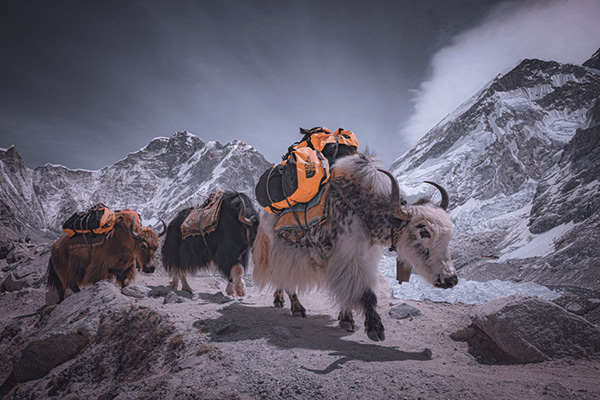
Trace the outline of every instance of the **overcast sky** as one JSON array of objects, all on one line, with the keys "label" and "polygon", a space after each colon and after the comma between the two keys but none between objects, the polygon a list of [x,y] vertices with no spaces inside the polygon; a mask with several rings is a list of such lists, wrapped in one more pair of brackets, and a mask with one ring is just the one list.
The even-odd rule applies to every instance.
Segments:
[{"label": "overcast sky", "polygon": [[95,170],[115,162],[149,143],[152,138],[186,130],[206,141],[217,140],[224,144],[237,138],[251,145],[275,163],[291,143],[299,139],[298,127],[326,126],[332,130],[342,126],[355,132],[363,149],[368,145],[386,165],[398,158],[432,127],[495,76],[525,58],[542,58],[581,64],[600,47],[600,0],[515,1],[447,0],[292,1],[282,0],[114,1],[0,0],[0,148],[15,146],[30,168],[50,163]]}]

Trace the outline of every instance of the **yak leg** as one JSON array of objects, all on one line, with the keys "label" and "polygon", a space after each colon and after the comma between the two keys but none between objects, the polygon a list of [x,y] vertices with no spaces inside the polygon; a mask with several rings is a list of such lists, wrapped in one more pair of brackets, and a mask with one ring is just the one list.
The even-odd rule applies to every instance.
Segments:
[{"label": "yak leg", "polygon": [[375,309],[377,305],[377,298],[371,289],[367,289],[363,294],[361,301],[364,310],[365,318],[365,331],[370,340],[377,341],[381,341],[385,340],[384,328],[380,316]]},{"label": "yak leg", "polygon": [[230,296],[236,296],[243,297],[246,295],[245,288],[245,284],[243,280],[243,275],[244,271],[242,266],[240,264],[236,264],[232,269],[230,275],[229,281],[226,289],[226,293]]},{"label": "yak leg", "polygon": [[186,277],[184,273],[182,273],[179,278],[181,280],[182,286],[182,291],[189,292],[187,293],[193,294],[193,292],[186,279]]},{"label": "yak leg", "polygon": [[350,332],[354,332],[355,330],[355,322],[353,318],[353,315],[351,311],[343,310],[339,313],[338,317],[339,323],[340,328]]},{"label": "yak leg", "polygon": [[302,305],[299,300],[297,294],[295,293],[290,294],[290,293],[286,291],[288,294],[291,304],[291,311],[293,316],[297,317],[301,316],[302,317],[306,317],[306,310]]},{"label": "yak leg", "polygon": [[173,278],[169,285],[172,289],[176,291],[179,283],[179,276],[176,272],[172,273],[172,278]]},{"label": "yak leg", "polygon": [[116,277],[118,283],[120,284],[121,288],[123,288],[129,285],[129,284],[133,279],[135,275],[135,267],[133,264],[125,270],[120,272]]},{"label": "yak leg", "polygon": [[284,298],[283,291],[282,289],[277,289],[274,294],[274,299],[273,303],[275,308],[282,308],[285,302]]},{"label": "yak leg", "polygon": [[172,289],[176,291],[179,283],[181,280],[182,287],[182,291],[185,291],[191,294],[193,294],[193,292],[187,281],[185,276],[185,272],[181,271],[173,271],[175,272],[171,272],[172,280],[169,285]]}]

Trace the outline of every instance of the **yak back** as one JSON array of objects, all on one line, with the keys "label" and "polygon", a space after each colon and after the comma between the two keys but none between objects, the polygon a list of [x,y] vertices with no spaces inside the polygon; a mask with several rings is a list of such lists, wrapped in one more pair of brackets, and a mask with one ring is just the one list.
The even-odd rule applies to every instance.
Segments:
[{"label": "yak back", "polygon": [[[229,277],[232,267],[239,263],[245,268],[247,264],[249,250],[256,235],[258,223],[258,214],[247,194],[227,190],[224,195],[217,226],[213,232],[197,236],[191,236],[183,239],[180,227],[190,213],[194,208],[188,208],[181,210],[168,226],[165,241],[162,248],[162,256],[164,268],[170,272],[195,272],[208,269],[213,262],[225,276]],[[252,221],[252,226],[244,225],[239,219],[240,212],[243,206],[245,219]]]}]

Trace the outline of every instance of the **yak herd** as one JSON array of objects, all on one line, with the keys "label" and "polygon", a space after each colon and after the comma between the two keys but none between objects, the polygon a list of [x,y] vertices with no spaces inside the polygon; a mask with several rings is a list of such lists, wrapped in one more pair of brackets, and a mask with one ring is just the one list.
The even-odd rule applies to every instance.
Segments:
[{"label": "yak herd", "polygon": [[127,286],[138,270],[150,273],[154,271],[154,254],[159,245],[159,237],[165,235],[162,251],[163,266],[172,278],[171,287],[176,290],[180,280],[183,290],[192,292],[185,275],[215,267],[228,280],[227,295],[245,296],[244,273],[252,259],[254,280],[258,286],[276,288],[274,305],[283,305],[283,291],[289,295],[293,315],[307,316],[298,295],[317,288],[326,288],[339,306],[339,326],[349,331],[355,331],[353,312],[358,311],[364,316],[365,332],[372,341],[385,340],[384,327],[377,311],[376,287],[379,261],[386,246],[397,252],[398,263],[411,266],[435,287],[451,288],[459,281],[449,253],[449,243],[453,234],[453,225],[446,211],[449,201],[447,191],[438,184],[428,182],[440,191],[442,199],[439,205],[423,198],[408,205],[395,178],[378,162],[366,155],[356,154],[338,159],[332,167],[327,193],[323,200],[324,220],[309,229],[303,229],[304,241],[294,243],[277,231],[278,214],[259,212],[247,194],[231,191],[224,192],[216,228],[209,233],[184,237],[180,227],[193,208],[183,209],[159,234],[148,227],[142,227],[130,213],[116,212],[114,230],[93,240],[83,240],[77,235],[73,237],[63,236],[52,247],[48,270],[48,288],[57,292],[61,302],[67,289],[77,293],[82,285],[89,285],[104,279],[113,279],[122,287]]}]

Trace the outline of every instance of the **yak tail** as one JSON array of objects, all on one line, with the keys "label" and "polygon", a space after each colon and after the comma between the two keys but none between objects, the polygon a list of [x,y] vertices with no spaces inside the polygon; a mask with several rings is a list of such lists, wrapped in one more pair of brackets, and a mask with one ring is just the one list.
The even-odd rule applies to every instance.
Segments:
[{"label": "yak tail", "polygon": [[47,275],[47,288],[55,290],[59,294],[59,298],[60,298],[59,302],[63,300],[64,296],[64,292],[65,290],[57,274],[52,262],[52,258],[50,258],[48,266]]}]

